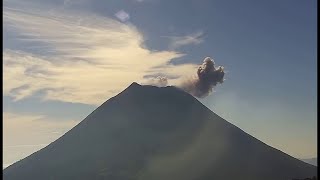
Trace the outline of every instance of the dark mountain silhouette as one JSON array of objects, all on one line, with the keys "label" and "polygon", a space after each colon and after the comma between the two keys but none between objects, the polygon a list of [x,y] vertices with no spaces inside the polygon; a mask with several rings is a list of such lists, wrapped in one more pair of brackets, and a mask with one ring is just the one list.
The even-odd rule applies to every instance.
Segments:
[{"label": "dark mountain silhouette", "polygon": [[134,82],[124,91],[104,103],[80,123],[60,138],[43,149],[8,167],[2,172],[5,180],[89,180],[103,179],[114,180],[208,180],[221,179],[230,180],[234,179],[249,180],[290,180],[294,178],[303,178],[315,176],[317,171],[316,167],[294,158],[261,142],[223,119],[211,111],[192,96],[174,87],[166,87],[160,88],[152,86],[142,86]]}]

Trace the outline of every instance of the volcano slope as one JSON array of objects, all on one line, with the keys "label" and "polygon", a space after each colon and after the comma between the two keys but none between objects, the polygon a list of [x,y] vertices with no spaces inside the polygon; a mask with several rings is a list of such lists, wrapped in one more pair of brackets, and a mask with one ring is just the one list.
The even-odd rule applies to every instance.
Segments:
[{"label": "volcano slope", "polygon": [[105,102],[76,126],[61,137],[46,147],[6,168],[3,172],[4,180],[23,180],[27,179],[34,180],[98,180],[102,179],[115,180],[205,180],[222,179],[231,180],[235,179],[248,180],[290,180],[294,178],[303,178],[315,176],[317,172],[316,167],[303,162],[267,145],[251,136],[212,112],[195,98],[187,93],[175,87],[164,87],[144,86],[134,83],[121,93]]}]

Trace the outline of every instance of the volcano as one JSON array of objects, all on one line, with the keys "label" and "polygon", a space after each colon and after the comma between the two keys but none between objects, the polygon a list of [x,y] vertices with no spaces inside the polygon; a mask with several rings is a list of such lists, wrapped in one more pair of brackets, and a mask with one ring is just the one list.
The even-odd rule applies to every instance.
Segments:
[{"label": "volcano", "polygon": [[191,95],[175,87],[156,87],[134,83],[117,95],[109,99],[68,132],[61,137],[44,148],[4,169],[2,177],[6,180],[102,180],[222,180],[231,180],[235,179],[246,180],[290,180],[296,178],[304,178],[316,176],[317,170],[315,166],[303,162],[267,145],[228,122],[210,110]]}]

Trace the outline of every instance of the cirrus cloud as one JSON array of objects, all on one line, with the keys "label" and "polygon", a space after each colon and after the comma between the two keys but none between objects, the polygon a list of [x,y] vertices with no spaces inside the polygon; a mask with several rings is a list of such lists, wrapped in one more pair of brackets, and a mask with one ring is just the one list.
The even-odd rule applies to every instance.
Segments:
[{"label": "cirrus cloud", "polygon": [[170,42],[169,46],[171,49],[175,49],[179,48],[183,46],[192,45],[197,45],[203,42],[203,33],[202,31],[198,31],[196,32],[188,35],[182,36],[165,36],[163,37],[169,38]]},{"label": "cirrus cloud", "polygon": [[[5,49],[3,53],[4,65],[4,95],[13,97],[17,101],[32,96],[38,92],[44,92],[44,100],[55,100],[67,102],[99,105],[107,99],[115,95],[127,86],[134,81],[139,82],[143,81],[146,76],[160,72],[169,77],[179,77],[172,79],[168,79],[168,84],[174,84],[185,74],[192,74],[197,66],[193,64],[185,64],[175,65],[170,63],[173,59],[181,57],[184,55],[176,51],[153,51],[145,47],[143,36],[136,27],[130,24],[125,24],[109,18],[79,13],[52,12],[49,14],[41,10],[27,11],[4,7],[4,27],[17,33],[16,38],[11,40],[25,42],[31,45],[25,50],[17,50]],[[40,49],[41,53],[37,53]]]}]

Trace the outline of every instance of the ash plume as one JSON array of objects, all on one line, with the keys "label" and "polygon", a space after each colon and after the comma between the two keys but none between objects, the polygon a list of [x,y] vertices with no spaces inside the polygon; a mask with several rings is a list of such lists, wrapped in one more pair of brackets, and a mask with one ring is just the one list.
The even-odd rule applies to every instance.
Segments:
[{"label": "ash plume", "polygon": [[224,73],[225,75],[224,68],[221,66],[215,67],[215,63],[213,59],[207,56],[204,60],[202,65],[198,68],[196,77],[192,79],[190,79],[182,83],[182,84],[178,87],[196,97],[201,98],[208,96],[216,85],[219,84],[223,83],[224,79]]}]

